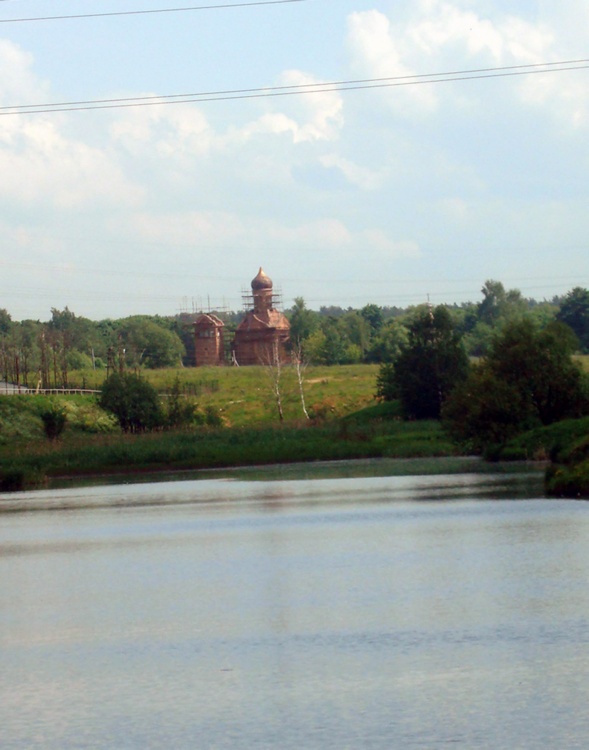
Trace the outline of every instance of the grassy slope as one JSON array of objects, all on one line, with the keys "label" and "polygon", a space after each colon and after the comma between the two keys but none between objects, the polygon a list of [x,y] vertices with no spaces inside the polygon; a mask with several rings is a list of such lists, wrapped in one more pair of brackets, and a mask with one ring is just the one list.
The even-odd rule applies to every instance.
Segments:
[{"label": "grassy slope", "polygon": [[[177,377],[185,391],[194,397],[202,407],[212,406],[220,410],[227,426],[242,426],[256,424],[271,424],[277,421],[276,403],[273,395],[271,375],[264,367],[220,368],[207,367],[157,370],[144,370],[141,374],[163,393],[169,391]],[[307,409],[323,416],[342,416],[374,403],[378,365],[346,365],[329,367],[307,367],[304,376],[304,390]],[[304,420],[296,374],[291,366],[282,369],[281,386],[285,419],[289,421]],[[84,371],[70,374],[70,383],[78,387],[99,388],[105,376],[105,371]]]}]

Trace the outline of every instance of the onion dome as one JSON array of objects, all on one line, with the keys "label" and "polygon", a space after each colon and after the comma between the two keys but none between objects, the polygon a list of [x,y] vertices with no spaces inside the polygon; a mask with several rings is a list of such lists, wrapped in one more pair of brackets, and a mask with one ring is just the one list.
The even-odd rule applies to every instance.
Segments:
[{"label": "onion dome", "polygon": [[252,280],[251,285],[252,290],[257,291],[267,290],[271,290],[273,286],[272,280],[266,275],[261,267],[256,277]]}]

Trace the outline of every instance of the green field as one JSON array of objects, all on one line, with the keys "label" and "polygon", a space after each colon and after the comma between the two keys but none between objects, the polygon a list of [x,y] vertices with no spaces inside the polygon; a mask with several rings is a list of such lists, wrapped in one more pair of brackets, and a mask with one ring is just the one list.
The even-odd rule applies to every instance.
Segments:
[{"label": "green field", "polygon": [[[183,391],[203,408],[210,406],[218,409],[226,426],[243,426],[275,423],[278,419],[276,402],[273,390],[273,379],[275,372],[263,367],[210,367],[155,370],[144,370],[140,373],[163,394],[171,390],[177,378]],[[343,365],[339,366],[308,367],[304,373],[303,393],[308,412],[313,418],[321,420],[332,417],[344,416],[374,403],[378,365]],[[286,366],[281,371],[280,385],[285,421],[292,422],[305,421],[297,377],[293,366]],[[70,375],[71,386],[99,389],[105,377],[105,370],[76,372]]]}]

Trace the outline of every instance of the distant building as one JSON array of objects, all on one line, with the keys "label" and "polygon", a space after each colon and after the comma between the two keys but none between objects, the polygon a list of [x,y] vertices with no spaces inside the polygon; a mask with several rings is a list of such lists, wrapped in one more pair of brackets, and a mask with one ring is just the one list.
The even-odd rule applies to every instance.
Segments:
[{"label": "distant building", "polygon": [[276,297],[273,292],[273,283],[260,267],[258,273],[251,283],[252,295],[250,299],[250,308],[236,330],[232,348],[232,356],[234,364],[240,365],[250,365],[269,364],[277,361],[287,362],[289,358],[290,325],[285,315],[275,307]]},{"label": "distant building", "polygon": [[[238,327],[231,345],[231,364],[242,366],[272,364],[278,361],[284,363],[289,362],[290,325],[285,315],[276,308],[278,298],[274,293],[272,281],[261,268],[251,283],[252,294],[246,296],[246,310],[244,318]],[[227,363],[226,355],[225,327],[222,319],[211,313],[201,313],[193,324],[196,366],[219,366]]]},{"label": "distant building", "polygon": [[199,315],[194,324],[195,358],[195,366],[217,366],[225,364],[224,349],[224,322],[214,315],[210,313]]}]

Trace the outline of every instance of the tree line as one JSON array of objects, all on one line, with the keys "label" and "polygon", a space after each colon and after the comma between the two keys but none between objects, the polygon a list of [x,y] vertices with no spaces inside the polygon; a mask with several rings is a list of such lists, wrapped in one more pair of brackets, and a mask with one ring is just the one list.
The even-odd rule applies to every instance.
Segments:
[{"label": "tree line", "polygon": [[406,419],[441,419],[452,436],[471,450],[491,456],[517,435],[569,419],[577,419],[589,415],[589,376],[573,356],[578,351],[586,348],[570,324],[563,322],[569,311],[567,301],[577,303],[578,291],[572,290],[554,318],[544,320],[522,310],[506,316],[494,326],[480,357],[476,359],[468,356],[465,339],[448,308],[423,306],[415,312],[408,326],[408,337],[395,358],[381,365],[377,381],[377,395],[384,401],[398,401],[400,416]]},{"label": "tree line", "polygon": [[[0,365],[2,377],[8,381],[32,387],[68,387],[69,374],[74,370],[105,369],[107,373],[132,369],[189,366],[194,364],[193,315],[182,314],[174,316],[142,315],[96,321],[77,315],[66,307],[62,310],[52,308],[49,321],[30,320],[14,321],[6,310],[0,310]],[[326,365],[364,363],[393,363],[408,345],[414,323],[423,307],[383,307],[370,303],[361,308],[322,307],[317,311],[309,309],[301,296],[285,311],[291,325],[291,341],[305,362]],[[482,301],[444,306],[456,336],[461,340],[467,355],[479,358],[489,352],[495,334],[508,322],[525,315],[541,329],[556,320],[566,324],[576,333],[578,351],[589,353],[589,290],[577,287],[562,297],[540,302],[524,298],[517,289],[506,290],[500,281],[489,280],[482,286]],[[219,311],[230,337],[242,318],[242,313]]]},{"label": "tree line", "polygon": [[[303,298],[297,298],[288,314],[291,324],[291,339],[302,343],[307,360],[319,364],[385,363],[394,361],[407,344],[413,322],[423,306],[413,306],[406,308],[388,308],[369,304],[360,309],[322,308],[317,312],[307,309]],[[488,351],[495,333],[508,321],[526,316],[542,328],[552,321],[564,322],[573,330],[578,339],[579,352],[589,353],[589,290],[578,287],[563,296],[541,301],[525,298],[518,289],[506,289],[500,281],[487,280],[481,289],[482,299],[478,304],[473,302],[441,306],[448,312],[454,331],[462,340],[466,353],[472,357],[480,357]]]}]

